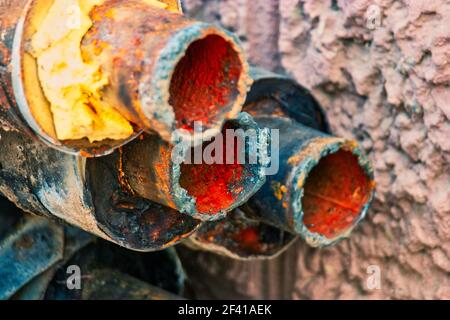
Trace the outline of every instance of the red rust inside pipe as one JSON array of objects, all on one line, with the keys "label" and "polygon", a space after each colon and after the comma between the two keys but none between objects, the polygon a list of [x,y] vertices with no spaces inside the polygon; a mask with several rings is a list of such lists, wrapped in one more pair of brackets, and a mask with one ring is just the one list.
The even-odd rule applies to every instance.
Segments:
[{"label": "red rust inside pipe", "polygon": [[174,109],[177,124],[177,128],[185,129],[192,132],[195,121],[201,122],[205,125],[209,124],[224,108],[230,105],[237,94],[237,86],[242,70],[242,65],[238,55],[230,43],[220,36],[216,35],[209,35],[203,39],[193,42],[188,48],[185,55],[176,66],[172,79],[170,87],[170,98],[169,103]]},{"label": "red rust inside pipe", "polygon": [[[181,164],[180,186],[187,190],[190,195],[196,199],[197,210],[201,213],[214,215],[220,211],[230,207],[243,189],[244,175],[244,165],[238,163],[238,149],[239,145],[235,139],[233,151],[226,147],[226,140],[224,137],[223,152],[223,163],[205,164]],[[226,164],[227,152],[233,152],[234,159],[233,164]],[[226,124],[221,135],[225,137],[225,130],[231,128]],[[203,149],[211,143],[205,143],[202,147],[202,151]]]},{"label": "red rust inside pipe", "polygon": [[327,156],[320,160],[317,166],[313,168],[306,180],[302,202],[304,214],[304,223],[308,230],[312,232],[318,233],[328,238],[333,238],[344,232],[353,224],[360,214],[372,191],[372,185],[371,181],[363,169],[359,164],[355,155],[348,151],[341,150],[333,154]]}]

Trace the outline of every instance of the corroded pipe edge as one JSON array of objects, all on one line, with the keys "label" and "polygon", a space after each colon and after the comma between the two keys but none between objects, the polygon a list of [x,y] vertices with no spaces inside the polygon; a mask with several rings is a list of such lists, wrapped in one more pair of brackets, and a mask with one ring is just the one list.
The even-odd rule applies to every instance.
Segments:
[{"label": "corroded pipe edge", "polygon": [[[298,123],[327,134],[331,134],[330,127],[325,113],[323,109],[310,92],[305,88],[298,84],[296,80],[287,76],[273,73],[256,66],[251,66],[250,70],[250,74],[254,82],[253,86],[247,97],[246,106],[265,98],[279,100],[276,98],[283,98],[286,94],[291,96],[296,102],[292,104],[287,104],[287,101],[279,101],[280,104],[284,102],[280,109],[275,111],[280,113],[279,116],[289,118]],[[375,193],[374,187],[371,195],[354,224],[343,234],[333,239],[328,239],[316,233],[311,233],[303,224],[303,217],[301,197],[303,196],[303,189],[300,187],[291,187],[295,176],[300,174],[303,170],[299,169],[295,173],[293,169],[290,177],[290,194],[296,201],[295,205],[290,205],[287,213],[286,222],[290,224],[287,229],[293,231],[296,229],[307,243],[317,247],[321,247],[333,244],[344,238],[348,237],[354,228],[365,216]],[[328,150],[324,150],[324,155],[316,155],[314,159],[310,159],[309,170],[317,164],[320,158],[329,153],[337,152],[340,143],[353,146],[352,153],[356,155],[359,163],[368,175],[369,179],[373,182],[373,170],[369,162],[363,155],[356,142],[353,142],[335,138],[336,145]],[[257,116],[262,115],[257,109],[250,110],[252,115]],[[306,180],[307,170],[302,178]],[[294,227],[296,220],[298,222],[295,228]],[[279,96],[279,92],[284,93]],[[243,110],[246,111],[245,105]],[[291,213],[295,212],[295,216]]]},{"label": "corroded pipe edge", "polygon": [[[223,125],[226,120],[236,118],[241,110],[246,99],[246,95],[252,83],[249,73],[249,66],[242,48],[239,43],[239,39],[232,33],[207,23],[197,22],[180,30],[172,36],[170,41],[159,55],[159,58],[155,65],[153,73],[144,76],[139,86],[139,92],[140,100],[144,114],[150,121],[155,129],[159,129],[162,125],[166,128],[162,128],[158,132],[163,139],[167,141],[177,142],[180,139],[191,142],[196,146],[220,133]],[[222,120],[214,124],[211,128],[206,130],[201,133],[188,133],[183,130],[179,130],[176,135],[173,134],[176,129],[175,113],[171,105],[169,104],[171,79],[177,64],[184,56],[188,48],[193,42],[203,39],[210,35],[218,35],[228,42],[239,57],[242,68],[241,75],[237,85],[238,95],[228,113],[224,116]]]},{"label": "corroded pipe edge", "polygon": [[125,140],[117,141],[111,146],[87,148],[81,148],[68,146],[47,134],[36,121],[32,113],[27,100],[24,85],[24,77],[22,65],[22,56],[25,51],[23,40],[25,22],[27,18],[34,0],[29,0],[23,10],[23,12],[16,26],[13,43],[11,64],[12,70],[12,82],[13,90],[17,106],[22,118],[26,123],[37,135],[44,144],[59,151],[72,155],[86,157],[98,157],[110,154],[116,149],[136,139],[143,131],[136,132]]},{"label": "corroded pipe edge", "polygon": [[[266,180],[265,170],[270,161],[268,157],[258,157],[258,167],[257,171],[252,179],[255,181],[253,187],[247,191],[242,193],[241,199],[235,201],[231,207],[226,210],[222,210],[214,215],[199,213],[196,208],[196,202],[194,198],[189,195],[187,190],[181,187],[179,182],[181,174],[181,169],[180,165],[174,163],[171,167],[171,182],[173,193],[172,192],[173,201],[180,212],[187,214],[196,219],[204,221],[214,221],[222,219],[226,217],[228,212],[242,205],[262,187]],[[270,138],[270,134],[268,129],[260,129],[256,123],[250,115],[242,111],[235,119],[231,120],[237,122],[240,128],[245,130],[249,129],[253,129],[259,132],[259,136],[261,139],[257,142],[266,146]],[[252,146],[255,148],[259,146]],[[258,149],[261,150],[262,146]]]},{"label": "corroded pipe edge", "polygon": [[[56,220],[63,221],[110,241],[112,240],[99,228],[96,220],[92,213],[94,211],[90,193],[85,186],[85,159],[65,154],[44,146],[24,134],[13,132],[0,132],[2,136],[0,146],[5,148],[3,165],[7,164],[9,168],[6,177],[0,180],[0,192],[23,211],[52,218]],[[20,152],[13,153],[13,148],[20,148]],[[7,144],[11,145],[11,150],[6,149]]]},{"label": "corroded pipe edge", "polygon": [[291,193],[292,222],[295,230],[311,247],[323,247],[332,245],[345,238],[348,238],[352,231],[366,215],[368,209],[375,195],[375,188],[373,187],[370,196],[360,212],[358,217],[350,227],[341,234],[333,238],[328,238],[320,234],[309,231],[303,222],[304,213],[302,207],[302,201],[304,190],[304,186],[310,172],[319,162],[325,156],[335,153],[340,150],[348,151],[357,157],[358,163],[365,172],[374,186],[374,171],[368,158],[363,154],[356,141],[348,140],[342,138],[328,137],[321,137],[313,140],[298,154],[287,160],[297,167],[292,172],[288,179],[292,188]]},{"label": "corroded pipe edge", "polygon": [[[198,239],[197,235],[202,232],[202,228],[199,228],[194,234],[185,241],[182,244],[192,250],[201,251],[206,251],[223,256],[236,260],[245,261],[257,261],[269,260],[273,259],[277,257],[286,251],[300,236],[292,234],[292,238],[285,243],[273,254],[250,254],[245,257],[212,240],[207,242]],[[232,224],[235,222],[228,218],[223,221],[213,222],[216,223],[227,223]],[[247,219],[243,217],[244,213],[241,213],[242,217],[239,218],[243,219]],[[239,208],[235,210],[240,211]]]},{"label": "corroded pipe edge", "polygon": [[[101,223],[97,217],[98,213],[93,202],[92,194],[87,187],[86,174],[86,167],[87,159],[82,157],[74,157],[67,165],[67,177],[68,181],[61,183],[64,185],[70,185],[71,190],[69,190],[70,195],[67,194],[67,190],[57,190],[55,186],[53,188],[49,186],[47,190],[40,192],[39,199],[49,212],[56,217],[70,224],[109,241],[131,250],[141,252],[148,252],[166,249],[182,241],[197,229],[199,225],[192,229],[189,233],[178,236],[174,236],[174,239],[165,243],[157,248],[151,247],[137,247],[132,245],[124,238],[119,237],[108,230],[106,226]],[[67,208],[73,208],[68,211]]]}]

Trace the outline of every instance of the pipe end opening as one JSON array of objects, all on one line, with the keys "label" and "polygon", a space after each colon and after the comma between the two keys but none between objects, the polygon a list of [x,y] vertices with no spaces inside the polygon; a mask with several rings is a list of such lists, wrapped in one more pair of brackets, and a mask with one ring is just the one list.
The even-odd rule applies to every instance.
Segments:
[{"label": "pipe end opening", "polygon": [[177,129],[184,129],[192,133],[194,132],[194,123],[199,122],[203,128],[207,129],[222,123],[222,119],[232,110],[238,97],[241,93],[239,89],[239,81],[244,70],[242,58],[236,49],[234,44],[218,34],[210,34],[203,38],[192,42],[187,49],[184,56],[177,64],[170,83],[170,95],[169,104],[173,107]]},{"label": "pipe end opening", "polygon": [[359,220],[372,196],[374,185],[372,178],[368,175],[367,170],[358,162],[358,156],[351,151],[345,149],[341,149],[334,153],[329,154],[320,159],[318,163],[309,173],[303,187],[304,192],[301,200],[304,215],[303,218],[303,224],[310,232],[318,234],[329,239],[335,239],[345,234]]},{"label": "pipe end opening", "polygon": [[[180,165],[180,186],[188,192],[189,196],[195,199],[196,211],[202,215],[206,215],[210,217],[217,217],[237,207],[255,193],[264,180],[264,171],[261,164],[250,157],[250,144],[256,143],[246,136],[247,132],[234,123],[234,121],[229,121],[224,126],[221,133],[199,147],[192,147],[187,155],[185,162]],[[199,155],[202,161],[196,161]]]}]

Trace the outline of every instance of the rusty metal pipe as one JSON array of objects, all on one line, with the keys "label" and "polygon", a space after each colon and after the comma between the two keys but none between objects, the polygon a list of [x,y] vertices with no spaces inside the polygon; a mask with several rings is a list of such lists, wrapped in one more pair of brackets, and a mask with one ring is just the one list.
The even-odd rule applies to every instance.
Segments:
[{"label": "rusty metal pipe", "polygon": [[[35,27],[33,19],[49,8],[51,1],[33,0],[13,0],[4,2],[0,15],[1,34],[0,53],[0,100],[1,104],[0,123],[4,128],[15,129],[37,137],[48,145],[70,154],[85,156],[99,156],[111,153],[115,149],[134,139],[144,130],[156,131],[165,141],[171,141],[172,133],[179,129],[179,135],[201,144],[201,135],[211,137],[217,135],[226,119],[235,117],[240,111],[250,82],[247,64],[237,40],[233,35],[218,27],[186,19],[180,14],[156,8],[141,1],[108,0],[93,9],[90,14],[93,25],[84,37],[80,47],[84,60],[99,62],[103,72],[108,75],[109,83],[102,93],[102,100],[112,106],[134,126],[134,133],[127,138],[118,140],[108,139],[92,142],[86,139],[62,140],[57,138],[52,122],[52,113],[43,93],[37,73],[36,64],[28,51],[30,39]],[[202,122],[203,132],[193,132],[193,124],[196,120]],[[163,0],[173,6],[176,2]]]},{"label": "rusty metal pipe", "polygon": [[[108,1],[92,11],[93,26],[84,39],[82,47],[88,59],[101,59],[103,69],[111,71],[111,86],[105,96],[113,97],[113,101],[127,118],[142,128],[154,130],[166,141],[171,141],[173,130],[182,129],[187,131],[185,137],[201,144],[201,138],[208,139],[218,134],[225,120],[236,117],[243,105],[249,81],[245,59],[234,35],[215,26],[187,19],[181,15],[154,8],[139,1]],[[202,122],[203,132],[194,132],[194,121]]]},{"label": "rusty metal pipe", "polygon": [[[241,164],[237,161],[237,153],[242,152],[247,160],[255,151],[257,147],[264,148],[267,144],[267,130],[260,130],[248,114],[242,113],[234,120],[229,120],[224,127],[223,132],[211,141],[205,141],[202,146],[193,147],[185,144],[171,145],[155,135],[147,135],[123,147],[121,151],[123,162],[121,166],[123,171],[122,184],[129,188],[130,192],[172,208],[200,220],[207,221],[217,220],[225,217],[228,212],[241,205],[259,189],[265,180],[265,166],[267,159],[261,156],[253,164],[249,161]],[[242,143],[236,142],[230,153],[235,157],[232,164],[214,162],[209,164],[203,157],[199,162],[195,162],[196,154],[202,156],[211,143],[217,142],[219,138],[223,138],[218,147],[224,147],[224,157],[228,151],[226,136],[227,129],[234,129],[237,135],[242,137]],[[254,132],[256,140],[248,139],[244,141],[246,132]],[[190,164],[185,162],[189,158]]]},{"label": "rusty metal pipe", "polygon": [[22,299],[29,300],[42,299],[49,284],[57,269],[67,262],[73,254],[93,241],[94,237],[80,229],[55,223],[44,217],[39,217],[27,214],[19,209],[5,198],[0,196],[0,299]]},{"label": "rusty metal pipe", "polygon": [[205,223],[192,235],[183,244],[192,249],[208,251],[235,259],[240,260],[257,260],[270,259],[274,258],[286,250],[297,239],[296,235],[254,219],[248,218],[243,211],[239,209],[235,209],[227,218],[216,222],[209,222]]},{"label": "rusty metal pipe", "polygon": [[82,157],[69,155],[44,146],[27,135],[11,131],[1,131],[0,148],[3,152],[0,153],[0,192],[24,211],[61,220],[96,235],[130,249],[141,251],[150,251],[159,250],[175,244],[190,235],[200,223],[192,218],[137,196],[124,193],[119,183],[119,172],[118,162],[110,162],[102,158],[87,159]]},{"label": "rusty metal pipe", "polygon": [[328,127],[321,108],[310,93],[292,80],[254,68],[252,72],[255,81],[244,109],[254,116],[256,122],[262,127],[279,130],[279,172],[267,177],[267,181],[258,193],[242,208],[248,215],[289,231],[300,235],[309,245],[318,247],[333,244],[350,234],[353,229],[365,216],[374,194],[373,168],[356,141],[335,137],[327,133]]}]

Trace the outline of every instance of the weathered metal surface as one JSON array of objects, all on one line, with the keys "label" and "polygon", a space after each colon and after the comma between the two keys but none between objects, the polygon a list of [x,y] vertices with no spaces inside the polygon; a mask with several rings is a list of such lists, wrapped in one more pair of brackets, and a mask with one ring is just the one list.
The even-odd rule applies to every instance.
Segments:
[{"label": "weathered metal surface", "polygon": [[354,142],[330,136],[326,118],[320,106],[309,92],[291,79],[257,68],[251,68],[251,74],[254,80],[252,89],[249,93],[244,110],[252,115],[259,126],[279,130],[279,145],[274,147],[279,150],[279,171],[274,175],[268,175],[266,183],[249,201],[222,221],[204,223],[185,244],[192,248],[209,251],[241,260],[271,258],[281,253],[300,235],[309,245],[316,246],[330,245],[349,235],[354,227],[363,219],[373,196],[373,173],[368,161]]},{"label": "weathered metal surface", "polygon": [[204,250],[236,259],[241,260],[257,260],[274,258],[283,252],[296,240],[297,236],[278,228],[268,225],[257,220],[253,220],[246,217],[244,212],[236,208],[227,218],[216,222],[208,222],[201,226],[184,244],[193,249],[200,250]]},{"label": "weathered metal surface", "polygon": [[57,262],[62,259],[64,247],[64,238],[63,227],[59,226],[44,218],[28,215],[23,217],[18,225],[0,238],[0,299],[8,299],[13,295],[21,288],[35,277],[48,269]]},{"label": "weathered metal surface", "polygon": [[[199,223],[187,216],[183,216],[173,210],[167,209],[148,200],[121,192],[117,162],[108,163],[105,159],[99,158],[89,159],[89,182],[86,181],[86,159],[66,154],[45,146],[24,134],[11,131],[1,133],[0,146],[4,152],[0,153],[0,192],[25,211],[63,220],[84,230],[129,248],[137,250],[157,250],[173,245],[194,231]],[[95,166],[101,170],[98,176],[91,169]],[[133,203],[135,207],[125,206]]]},{"label": "weathered metal surface", "polygon": [[49,284],[53,278],[57,267],[53,266],[35,277],[10,298],[12,300],[42,300],[44,297]]},{"label": "weathered metal surface", "polygon": [[[250,75],[254,81],[252,85],[251,89],[248,93],[244,108],[246,112],[256,116],[261,115],[283,116],[288,117],[310,128],[326,133],[330,133],[328,121],[322,108],[311,93],[294,80],[286,76],[268,71],[258,67],[252,66],[250,69]],[[268,103],[261,103],[265,101]]]},{"label": "weathered metal surface", "polygon": [[[248,163],[242,164],[216,164],[208,165],[202,158],[200,164],[195,164],[191,158],[192,165],[179,164],[171,154],[179,155],[182,160],[186,160],[191,150],[191,156],[197,150],[182,147],[177,149],[155,135],[148,135],[137,141],[129,144],[122,149],[123,161],[123,182],[133,192],[141,196],[170,207],[195,218],[206,221],[217,220],[225,217],[228,212],[241,205],[261,187],[265,179],[265,167],[267,163],[267,158],[260,156],[254,164]],[[256,154],[258,148],[265,149],[269,139],[267,130],[259,129],[256,124],[248,114],[241,113],[236,120],[231,120],[226,123],[230,128],[241,129],[245,131],[251,129],[256,134],[257,142],[248,140],[242,145],[242,150],[237,149],[232,152],[243,151],[248,160],[250,154]],[[236,149],[240,144],[235,143]],[[202,148],[199,155],[203,155]]]},{"label": "weathered metal surface", "polygon": [[288,231],[300,234],[307,243],[313,246],[329,245],[349,235],[352,230],[364,217],[373,197],[374,190],[373,171],[368,160],[362,153],[356,142],[333,137],[325,133],[328,129],[320,107],[308,92],[288,79],[255,70],[252,74],[256,77],[254,87],[249,95],[249,99],[244,109],[253,115],[260,126],[279,130],[280,138],[279,152],[280,166],[277,175],[267,176],[267,182],[262,188],[242,209],[250,215]]},{"label": "weathered metal surface", "polygon": [[[4,198],[0,198],[0,220],[2,228],[0,235],[0,299],[30,300],[47,299],[174,299],[183,294],[186,276],[175,249],[170,249],[150,254],[139,253],[127,250],[95,237],[79,229],[57,224],[45,218],[25,214]],[[81,274],[82,290],[70,290],[67,285],[67,279],[71,274],[67,274],[68,266],[79,266]]]},{"label": "weathered metal surface", "polygon": [[0,192],[24,211],[40,215],[62,219],[85,230],[103,237],[107,237],[98,227],[93,215],[94,209],[91,202],[90,193],[84,182],[84,158],[68,155],[48,147],[24,134],[10,131],[11,132],[1,132],[0,146],[3,151],[0,155],[1,170],[0,175]]},{"label": "weathered metal surface", "polygon": [[41,141],[46,144],[61,151],[71,154],[87,156],[96,156],[109,153],[115,148],[135,138],[138,134],[123,141],[117,141],[107,140],[100,142],[90,143],[86,140],[76,141],[59,141],[43,130],[34,117],[28,106],[27,95],[24,90],[23,83],[23,70],[22,59],[25,45],[23,37],[25,22],[28,17],[29,11],[39,1],[35,0],[9,0],[0,2],[1,9],[0,12],[0,126],[3,130],[14,131],[19,131]]}]

